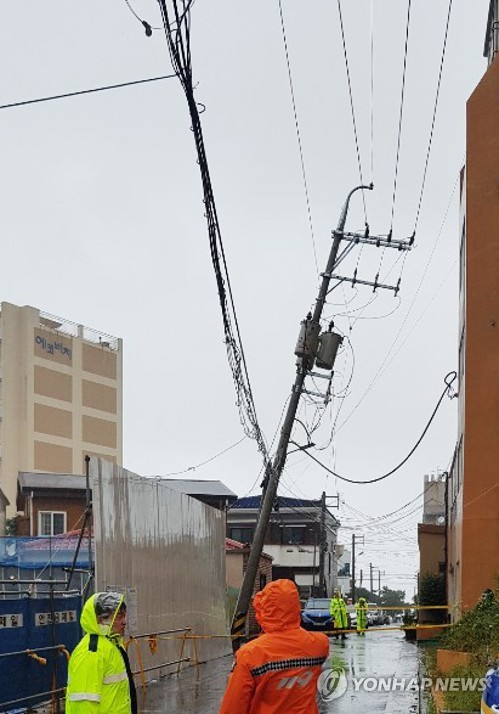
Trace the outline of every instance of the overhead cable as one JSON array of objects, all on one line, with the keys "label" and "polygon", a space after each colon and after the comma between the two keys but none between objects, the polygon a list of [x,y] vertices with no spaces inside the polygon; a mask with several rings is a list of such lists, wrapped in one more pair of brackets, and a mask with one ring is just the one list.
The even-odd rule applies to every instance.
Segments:
[{"label": "overhead cable", "polygon": [[197,469],[210,463],[234,448],[243,442],[247,437],[246,433],[242,438],[206,460],[195,465],[187,467],[188,468],[182,470],[161,475],[159,478],[168,478],[169,476],[173,476],[183,474]]},{"label": "overhead cable", "polygon": [[426,156],[424,169],[421,189],[418,206],[415,220],[414,233],[415,235],[417,229],[421,208],[425,187],[427,173],[435,125],[442,77],[443,67],[446,51],[448,34],[453,0],[449,0],[446,24],[441,58],[434,106],[430,133]]},{"label": "overhead cable", "polygon": [[89,89],[76,91],[62,94],[26,100],[0,105],[0,110],[39,103],[62,99],[77,96],[122,88],[130,86],[148,83],[175,78],[175,74],[167,75],[131,81]]},{"label": "overhead cable", "polygon": [[325,470],[337,478],[348,483],[365,485],[378,482],[387,478],[400,469],[409,459],[419,446],[426,434],[446,394],[451,399],[456,396],[452,389],[452,384],[457,378],[457,373],[454,371],[445,376],[444,381],[446,385],[422,433],[413,447],[405,458],[395,467],[388,472],[378,477],[372,479],[361,481],[349,478],[341,475],[330,469],[318,459],[309,452],[308,445],[302,446],[295,444],[301,450],[311,459],[321,466]]},{"label": "overhead cable", "polygon": [[370,5],[370,83],[370,123],[371,145],[371,183],[374,183],[374,0],[371,0]]},{"label": "overhead cable", "polygon": [[211,180],[200,117],[200,111],[194,95],[191,60],[190,29],[190,10],[194,0],[171,0],[171,11],[167,6],[167,0],[159,0],[161,14],[169,52],[173,68],[182,85],[188,106],[201,176],[211,256],[215,275],[222,316],[226,349],[237,397],[237,402],[241,423],[247,435],[255,440],[266,464],[271,464],[264,437],[257,418],[256,409],[249,377],[230,280]]},{"label": "overhead cable", "polygon": [[[351,112],[355,143],[360,182],[362,184],[364,183],[362,165],[359,145],[357,125],[354,106],[351,79],[346,43],[344,26],[341,5],[341,0],[337,0],[338,9],[343,48],[348,87],[349,93]],[[362,190],[365,220],[367,224],[367,212],[365,200],[365,192]]]},{"label": "overhead cable", "polygon": [[398,171],[400,152],[403,113],[406,75],[409,34],[411,11],[411,0],[408,1],[405,41],[402,80],[400,105],[396,156],[392,200],[390,234],[392,233],[393,229],[395,206],[397,187]]},{"label": "overhead cable", "polygon": [[[423,315],[421,315],[411,329],[397,349],[397,351],[393,356],[392,353],[408,320],[427,274],[446,222],[452,202],[459,180],[459,171],[456,176],[450,197],[448,202],[445,213],[430,253],[420,278],[414,295],[400,326],[385,355],[377,370],[363,394],[336,430],[338,433],[352,416],[366,397],[376,384],[410,335]],[[448,276],[447,275],[437,290],[434,295],[438,292]],[[408,253],[404,254],[404,264],[407,257]]]},{"label": "overhead cable", "polygon": [[300,156],[301,168],[305,194],[308,219],[309,223],[312,241],[315,265],[317,274],[319,272],[316,248],[315,236],[313,226],[309,193],[305,167],[304,157],[297,111],[291,67],[289,56],[288,45],[281,0],[279,0],[279,7],[280,17],[284,46],[288,75],[293,111],[295,128]]}]

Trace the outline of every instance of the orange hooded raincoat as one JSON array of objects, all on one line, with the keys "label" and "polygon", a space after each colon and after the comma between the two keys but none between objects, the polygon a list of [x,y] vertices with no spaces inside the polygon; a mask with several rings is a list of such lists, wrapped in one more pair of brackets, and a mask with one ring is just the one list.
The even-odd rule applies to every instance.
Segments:
[{"label": "orange hooded raincoat", "polygon": [[238,649],[235,663],[220,710],[220,714],[314,714],[318,711],[316,701],[316,682],[329,652],[329,642],[326,635],[306,631],[300,627],[300,602],[297,588],[291,580],[280,579],[270,583],[254,597],[253,604],[257,618],[265,633]]}]

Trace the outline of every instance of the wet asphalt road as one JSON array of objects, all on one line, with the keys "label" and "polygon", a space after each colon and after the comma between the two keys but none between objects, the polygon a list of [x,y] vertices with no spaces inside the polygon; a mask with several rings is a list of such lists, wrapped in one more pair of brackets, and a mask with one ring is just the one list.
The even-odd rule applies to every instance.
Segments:
[{"label": "wet asphalt road", "polygon": [[[331,712],[338,714],[419,714],[419,694],[413,687],[418,674],[419,653],[416,643],[406,641],[402,632],[382,628],[368,631],[364,636],[349,634],[345,640],[332,639],[330,646],[330,660],[325,665],[323,674],[319,683],[319,713],[324,714]],[[335,672],[332,682],[332,686],[328,686],[328,675],[331,671]],[[377,684],[381,678],[383,684]],[[380,685],[385,690],[379,691]]]},{"label": "wet asphalt road", "polygon": [[[331,639],[329,660],[325,663],[318,700],[320,714],[333,713],[338,714],[419,714],[418,694],[415,690],[401,691],[401,682],[404,677],[407,685],[418,674],[418,646],[411,642],[407,642],[399,630],[370,631],[362,637],[352,633],[344,640]],[[185,668],[179,675],[171,675],[149,686],[144,700],[139,694],[140,714],[158,713],[165,714],[215,714],[218,710],[232,663],[232,657],[228,656],[196,667]],[[376,679],[384,677],[391,688],[396,681],[396,691],[372,691]]]}]

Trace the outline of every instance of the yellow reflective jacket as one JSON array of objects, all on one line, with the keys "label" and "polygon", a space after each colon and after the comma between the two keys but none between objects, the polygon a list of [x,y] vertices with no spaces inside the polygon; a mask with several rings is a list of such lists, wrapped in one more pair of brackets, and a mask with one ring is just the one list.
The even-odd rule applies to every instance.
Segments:
[{"label": "yellow reflective jacket", "polygon": [[333,617],[335,622],[335,627],[339,629],[348,629],[348,620],[346,604],[342,597],[335,597],[331,599],[330,606],[330,613]]},{"label": "yellow reflective jacket", "polygon": [[99,625],[95,614],[94,595],[85,603],[80,620],[81,627],[86,633],[71,655],[68,670],[68,683],[66,693],[66,714],[135,714],[136,710],[135,690],[129,664],[127,669],[128,659],[122,644],[121,638],[109,635],[112,626]]}]

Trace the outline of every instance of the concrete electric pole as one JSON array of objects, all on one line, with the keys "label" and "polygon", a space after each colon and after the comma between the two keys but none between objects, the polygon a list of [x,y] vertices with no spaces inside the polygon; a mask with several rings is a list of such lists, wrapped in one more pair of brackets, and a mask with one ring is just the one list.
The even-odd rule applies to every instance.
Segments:
[{"label": "concrete electric pole", "polygon": [[325,554],[326,538],[325,525],[326,503],[326,494],[324,490],[321,497],[320,533],[319,560],[319,592],[321,597],[326,596],[325,587]]},{"label": "concrete electric pole", "polygon": [[267,475],[262,498],[259,519],[256,527],[231,629],[234,651],[239,648],[243,637],[247,614],[253,592],[254,584],[266,532],[277,491],[279,480],[285,464],[291,433],[307,373],[312,368],[319,344],[320,320],[334,269],[345,224],[350,200],[354,192],[363,189],[372,190],[372,184],[368,186],[358,186],[349,193],[342,209],[337,227],[333,234],[333,240],[325,272],[322,275],[322,279],[313,314],[308,316],[302,324],[299,341],[301,350],[297,362],[297,371],[275,456]]},{"label": "concrete electric pole", "polygon": [[356,572],[355,565],[356,551],[356,547],[357,543],[364,545],[364,536],[358,536],[352,533],[352,555],[351,553],[352,561],[352,572],[351,577],[352,583],[351,592],[352,604],[356,604]]},{"label": "concrete electric pole", "polygon": [[[341,212],[337,227],[333,233],[333,240],[325,272],[321,274],[322,279],[313,312],[303,321],[295,353],[297,357],[297,371],[274,459],[267,467],[261,503],[261,508],[231,628],[233,647],[236,651],[242,642],[247,614],[253,592],[257,570],[271,513],[276,497],[279,480],[287,458],[287,451],[296,414],[302,393],[317,394],[304,389],[305,378],[310,373],[315,361],[318,368],[332,371],[334,360],[342,338],[331,331],[321,334],[320,322],[331,279],[372,286],[374,290],[381,288],[392,290],[397,294],[400,287],[400,278],[396,286],[380,284],[377,274],[374,282],[363,280],[357,277],[357,269],[352,278],[337,275],[332,271],[357,243],[361,243],[404,250],[409,250],[414,240],[414,236],[408,241],[393,241],[391,234],[387,237],[371,236],[367,226],[364,234],[345,233],[344,229],[351,197],[358,190],[373,190],[373,184],[366,186],[360,185],[350,191]],[[339,247],[342,240],[350,243],[338,257]],[[332,373],[325,399],[329,398]],[[314,373],[314,376],[325,378],[324,374]]]},{"label": "concrete electric pole", "polygon": [[337,502],[333,507],[339,508],[339,499],[338,495],[328,496],[323,491],[321,498],[320,532],[319,570],[319,597],[328,597],[325,573],[325,566],[326,554],[328,547],[327,543],[326,524],[327,499],[333,499]]}]

